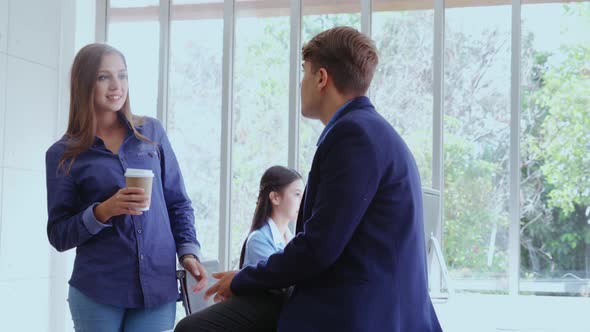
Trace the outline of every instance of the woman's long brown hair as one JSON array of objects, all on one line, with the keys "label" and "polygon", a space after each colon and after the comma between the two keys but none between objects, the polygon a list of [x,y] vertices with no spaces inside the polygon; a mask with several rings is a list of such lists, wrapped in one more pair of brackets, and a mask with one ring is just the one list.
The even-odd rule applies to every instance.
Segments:
[{"label": "woman's long brown hair", "polygon": [[[115,54],[119,55],[127,67],[124,55],[114,47],[100,43],[94,43],[85,46],[78,52],[74,60],[71,71],[69,116],[68,125],[65,135],[67,139],[65,152],[60,160],[58,169],[63,169],[68,174],[77,156],[91,147],[95,139],[96,133],[96,116],[94,104],[94,91],[98,76],[98,71],[104,56],[108,54]],[[151,141],[139,133],[135,127],[143,123],[143,117],[134,116],[130,109],[130,98],[128,91],[125,103],[119,111],[130,124],[135,136],[144,141]]]}]

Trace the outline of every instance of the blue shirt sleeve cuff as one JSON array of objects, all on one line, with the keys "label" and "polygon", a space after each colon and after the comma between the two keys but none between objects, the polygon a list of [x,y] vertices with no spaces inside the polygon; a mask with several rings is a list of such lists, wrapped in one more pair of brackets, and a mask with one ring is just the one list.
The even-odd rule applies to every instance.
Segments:
[{"label": "blue shirt sleeve cuff", "polygon": [[199,261],[202,262],[202,258],[200,248],[197,244],[191,243],[186,243],[178,246],[177,251],[179,261],[180,259],[183,255],[190,254],[192,254],[196,256]]},{"label": "blue shirt sleeve cuff", "polygon": [[84,225],[90,234],[94,235],[98,233],[103,229],[108,227],[112,227],[112,224],[108,223],[104,223],[104,224],[97,220],[94,214],[94,208],[100,203],[94,203],[85,210],[82,216],[82,221]]}]

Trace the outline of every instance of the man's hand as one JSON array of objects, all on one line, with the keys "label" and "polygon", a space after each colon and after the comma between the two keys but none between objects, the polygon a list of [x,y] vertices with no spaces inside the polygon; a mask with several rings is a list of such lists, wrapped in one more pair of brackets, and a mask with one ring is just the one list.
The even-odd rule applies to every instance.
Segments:
[{"label": "man's hand", "polygon": [[239,271],[226,271],[228,272],[213,273],[212,275],[214,278],[219,280],[212,286],[206,291],[204,298],[207,300],[215,293],[214,301],[216,303],[227,299],[233,295],[233,294],[230,288],[231,283],[234,277]]},{"label": "man's hand", "polygon": [[197,284],[194,285],[192,289],[195,293],[200,291],[204,289],[207,285],[208,279],[207,281],[207,276],[206,271],[200,262],[194,257],[191,255],[187,257],[184,257],[182,261],[182,265],[186,271],[187,271],[197,280]]}]

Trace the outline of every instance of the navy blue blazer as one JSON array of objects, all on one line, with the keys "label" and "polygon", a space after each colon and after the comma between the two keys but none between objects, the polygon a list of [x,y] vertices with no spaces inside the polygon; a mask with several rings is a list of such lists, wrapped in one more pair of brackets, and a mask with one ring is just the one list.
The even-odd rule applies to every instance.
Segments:
[{"label": "navy blue blazer", "polygon": [[271,255],[267,261],[242,269],[232,281],[231,288],[236,295],[253,294],[263,289],[294,287],[279,317],[278,332],[346,331],[421,332],[442,331],[428,294],[420,178],[414,158],[403,140],[386,120],[377,113],[367,97],[357,97],[338,114],[333,126],[318,147],[314,157],[297,223],[297,234],[280,253]]}]

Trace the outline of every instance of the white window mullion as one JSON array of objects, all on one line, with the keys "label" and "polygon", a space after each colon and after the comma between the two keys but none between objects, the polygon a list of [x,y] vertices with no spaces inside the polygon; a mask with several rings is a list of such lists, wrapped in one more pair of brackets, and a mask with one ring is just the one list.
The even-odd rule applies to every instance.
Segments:
[{"label": "white window mullion", "polygon": [[170,4],[171,0],[160,0],[159,13],[160,30],[159,49],[159,73],[158,88],[157,111],[157,117],[162,123],[165,129],[167,126],[167,113],[168,79],[169,57],[170,23]]},{"label": "white window mullion", "polygon": [[[361,10],[361,32],[370,37],[372,37],[372,0],[360,0]],[[371,86],[367,92],[367,97],[372,98],[373,96]]]},{"label": "white window mullion", "polygon": [[361,32],[367,35],[368,36],[372,36],[372,0],[361,0]]},{"label": "white window mullion", "polygon": [[[443,138],[444,128],[443,124],[444,116],[444,58],[444,28],[445,6],[444,0],[434,0],[434,22],[433,31],[434,35],[433,60],[433,136],[432,159],[432,180],[431,187],[440,191],[440,214],[439,219],[440,227],[436,227],[438,233],[434,236],[442,242],[444,211],[444,167],[443,154],[444,142]],[[431,275],[432,285],[432,293],[440,293],[441,272],[437,265],[434,265]]]},{"label": "white window mullion", "polygon": [[96,21],[95,40],[96,42],[103,43],[107,41],[108,32],[109,10],[110,5],[109,4],[109,0],[96,0]]},{"label": "white window mullion", "polygon": [[301,67],[301,45],[302,23],[302,0],[290,0],[290,56],[289,89],[289,134],[288,166],[294,169],[298,169],[299,165],[299,142],[300,104],[299,94],[300,92],[300,84],[299,86]]},{"label": "white window mullion", "polygon": [[521,105],[520,96],[521,74],[521,0],[512,0],[512,26],[511,39],[512,43],[511,52],[511,109],[510,132],[510,199],[509,208],[510,216],[509,239],[509,295],[519,295],[520,244],[519,234],[520,214],[520,146],[520,125]]},{"label": "white window mullion", "polygon": [[444,16],[445,9],[444,0],[434,0],[434,19],[433,76],[433,141],[432,172],[432,187],[437,190],[441,191],[441,198],[443,197],[442,193],[443,185],[443,124],[444,98],[443,94],[444,80]]},{"label": "white window mullion", "polygon": [[235,25],[235,0],[224,0],[224,19],[222,81],[221,144],[221,166],[220,187],[219,250],[219,256],[220,266],[227,271],[230,267],[230,251],[231,197],[232,159],[233,117],[233,64]]}]

